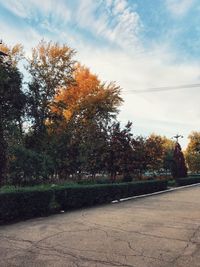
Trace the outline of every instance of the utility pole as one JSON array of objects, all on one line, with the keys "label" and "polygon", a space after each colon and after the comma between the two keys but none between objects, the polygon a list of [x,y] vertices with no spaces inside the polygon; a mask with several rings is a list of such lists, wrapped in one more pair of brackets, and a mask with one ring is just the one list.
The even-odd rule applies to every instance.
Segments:
[{"label": "utility pole", "polygon": [[178,134],[177,134],[171,138],[174,139],[175,139],[178,144],[178,142],[179,138],[183,138],[183,136]]}]

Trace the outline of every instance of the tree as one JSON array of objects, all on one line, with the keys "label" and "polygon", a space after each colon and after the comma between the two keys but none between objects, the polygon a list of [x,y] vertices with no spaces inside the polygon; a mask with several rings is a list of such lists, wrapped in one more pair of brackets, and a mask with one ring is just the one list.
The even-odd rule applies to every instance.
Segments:
[{"label": "tree", "polygon": [[186,167],[184,155],[181,149],[180,143],[176,142],[173,155],[174,164],[173,169],[173,177],[176,179],[184,177],[188,176],[187,175],[187,167]]},{"label": "tree", "polygon": [[147,162],[147,169],[153,172],[155,172],[159,170],[163,167],[164,147],[164,145],[163,147],[164,142],[161,136],[153,134],[147,138],[145,148],[146,146]]},{"label": "tree", "polygon": [[[52,130],[52,134],[63,136],[63,133],[67,131],[72,133],[69,142],[69,143],[74,145],[75,143],[78,148],[78,154],[75,162],[79,162],[78,167],[78,172],[90,172],[94,178],[96,173],[105,169],[105,156],[107,144],[107,134],[108,128],[118,112],[118,108],[122,101],[120,94],[120,88],[113,83],[107,84],[100,81],[97,76],[91,73],[88,68],[85,67],[78,64],[74,72],[74,84],[72,84],[67,88],[61,88],[59,92],[55,97],[51,110],[54,115],[50,124]],[[69,146],[67,150],[71,150]],[[67,144],[64,144],[66,149]]]},{"label": "tree", "polygon": [[23,58],[24,58],[24,54],[23,47],[21,44],[17,44],[13,46],[9,46],[4,43],[2,44],[1,45],[1,51],[7,54],[8,55],[4,58],[4,62],[12,62],[12,65],[16,67],[19,61]]},{"label": "tree", "polygon": [[175,143],[174,141],[164,136],[162,136],[163,144],[163,151],[164,149],[163,158],[163,168],[167,173],[171,173],[172,172],[173,164],[173,154]]},{"label": "tree", "polygon": [[[73,82],[73,78],[72,74],[74,69],[74,64],[73,57],[75,53],[74,51],[66,45],[60,45],[56,43],[41,41],[37,47],[32,50],[32,57],[28,60],[28,64],[27,68],[31,76],[31,82],[29,85],[29,115],[33,121],[33,127],[36,140],[41,141],[43,140],[46,133],[47,121],[51,119],[51,106],[53,102],[55,96],[58,92],[59,88],[65,87],[66,88]],[[41,146],[41,142],[39,142],[39,146]]]},{"label": "tree", "polygon": [[173,157],[174,143],[175,142],[170,139],[166,138],[168,137],[152,134],[146,139],[145,145],[146,155],[146,169],[152,172],[157,173],[160,171],[163,171],[163,169],[172,171],[171,170],[173,162]]},{"label": "tree", "polygon": [[80,139],[76,134],[71,124],[68,124],[64,130],[57,132],[57,128],[56,130],[55,128],[53,133],[51,130],[49,146],[48,147],[47,152],[53,160],[54,164],[54,174],[58,177],[67,178],[71,175],[73,176],[77,171],[80,167],[79,151],[79,147]]},{"label": "tree", "polygon": [[113,123],[109,130],[109,138],[108,149],[107,147],[108,153],[106,163],[107,169],[108,171],[111,175],[111,180],[115,182],[116,178],[117,172],[122,173],[125,180],[131,180],[131,174],[133,165],[133,157],[132,136],[131,129],[132,123],[128,122],[124,128],[125,129],[121,129],[120,124],[121,123]]},{"label": "tree", "polygon": [[44,182],[53,172],[54,170],[54,163],[49,155],[45,153],[39,153],[31,149],[27,149],[23,144],[19,144],[17,145],[13,145],[12,148],[12,156],[9,163],[9,176],[12,182],[12,184],[17,185],[32,185]]},{"label": "tree", "polygon": [[189,143],[186,149],[185,155],[187,164],[188,164],[189,170],[195,173],[198,173],[200,170],[200,132],[192,132],[189,136]]},{"label": "tree", "polygon": [[7,155],[8,150],[7,149],[7,141],[9,129],[11,129],[11,125],[19,125],[21,120],[21,116],[22,116],[26,98],[21,88],[22,84],[22,77],[20,73],[15,64],[10,60],[4,60],[0,57],[0,184],[2,184],[4,179],[6,175]]},{"label": "tree", "polygon": [[146,144],[146,140],[145,138],[141,136],[136,136],[138,137],[133,138],[131,142],[132,142],[133,152],[133,163],[132,161],[133,168],[133,172],[135,177],[141,178],[142,174],[147,170],[147,161]]},{"label": "tree", "polygon": [[65,122],[70,120],[79,121],[94,120],[98,123],[103,121],[105,125],[112,119],[115,118],[118,112],[118,108],[121,104],[123,100],[120,96],[120,87],[115,85],[115,83],[111,83],[107,84],[100,81],[97,76],[91,73],[89,69],[85,67],[78,64],[73,74],[74,80],[75,82],[66,88],[64,87],[60,89],[58,94],[55,96],[54,105],[52,105],[52,111],[56,114],[63,118]]}]

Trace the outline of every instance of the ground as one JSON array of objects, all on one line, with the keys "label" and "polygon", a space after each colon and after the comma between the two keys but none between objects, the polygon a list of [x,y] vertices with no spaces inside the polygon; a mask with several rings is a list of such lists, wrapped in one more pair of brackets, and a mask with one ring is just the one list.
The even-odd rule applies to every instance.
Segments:
[{"label": "ground", "polygon": [[145,267],[195,267],[200,266],[200,187],[196,186],[162,194],[118,203],[55,215],[50,217],[34,219],[10,225],[0,227],[0,266],[24,266],[31,267],[35,266],[40,267],[50,266],[83,267],[106,267],[110,266]]}]

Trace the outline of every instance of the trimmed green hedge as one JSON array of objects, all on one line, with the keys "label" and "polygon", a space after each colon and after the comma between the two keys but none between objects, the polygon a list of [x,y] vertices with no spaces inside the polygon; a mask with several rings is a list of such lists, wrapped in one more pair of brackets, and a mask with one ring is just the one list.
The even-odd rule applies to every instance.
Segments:
[{"label": "trimmed green hedge", "polygon": [[198,183],[200,183],[200,177],[197,177],[193,176],[195,177],[190,177],[178,179],[177,183],[179,187],[180,186],[182,186]]},{"label": "trimmed green hedge", "polygon": [[116,184],[87,185],[55,187],[51,189],[21,189],[17,191],[7,192],[0,192],[0,224],[8,222],[26,219],[35,217],[48,215],[59,211],[60,210],[67,210],[80,208],[100,204],[106,203],[123,198],[150,193],[167,189],[167,181],[151,180],[153,181],[135,182]]}]

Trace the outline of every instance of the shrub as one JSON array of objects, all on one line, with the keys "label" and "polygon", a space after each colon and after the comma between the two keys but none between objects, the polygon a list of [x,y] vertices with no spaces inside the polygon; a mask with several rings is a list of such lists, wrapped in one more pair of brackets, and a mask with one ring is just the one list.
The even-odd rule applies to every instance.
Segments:
[{"label": "shrub", "polygon": [[131,182],[133,179],[132,175],[128,173],[123,176],[123,181],[126,182]]},{"label": "shrub", "polygon": [[190,176],[192,177],[182,178],[178,179],[177,182],[178,186],[181,186],[193,184],[200,183],[200,177]]},{"label": "shrub", "polygon": [[75,209],[98,204],[106,203],[123,198],[154,192],[167,189],[167,181],[147,181],[143,182],[111,184],[79,185],[57,186],[48,189],[36,188],[26,188],[9,192],[0,192],[0,223],[3,223],[18,220],[47,215],[57,211],[61,209],[66,210]]}]

